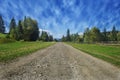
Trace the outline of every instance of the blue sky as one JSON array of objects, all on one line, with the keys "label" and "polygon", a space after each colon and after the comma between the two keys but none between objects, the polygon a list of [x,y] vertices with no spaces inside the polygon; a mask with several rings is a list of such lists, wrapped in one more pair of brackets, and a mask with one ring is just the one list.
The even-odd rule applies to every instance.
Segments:
[{"label": "blue sky", "polygon": [[90,27],[96,26],[100,28],[100,30],[103,30],[104,27],[108,29],[106,30],[111,30],[113,25],[115,25],[118,30],[120,30],[120,0],[0,0],[0,15],[2,15],[5,22],[5,24],[7,28],[6,30],[8,31],[9,29],[9,24],[12,17],[14,17],[16,20],[17,23],[19,19],[20,20],[24,18],[24,16],[29,16],[37,20],[40,30],[46,30],[56,38],[59,38],[66,34],[66,30],[69,28],[72,34],[77,32],[80,33],[80,34],[84,32],[84,31],[87,27],[92,28]]}]

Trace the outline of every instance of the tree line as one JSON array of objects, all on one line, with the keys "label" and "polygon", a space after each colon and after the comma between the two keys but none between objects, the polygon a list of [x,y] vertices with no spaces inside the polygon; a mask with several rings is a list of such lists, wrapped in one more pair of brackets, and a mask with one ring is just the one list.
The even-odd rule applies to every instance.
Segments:
[{"label": "tree line", "polygon": [[96,27],[92,27],[91,29],[87,28],[86,29],[83,34],[84,35],[79,35],[78,33],[72,34],[70,34],[70,30],[68,29],[65,37],[64,35],[61,40],[63,41],[78,42],[90,43],[105,42],[105,43],[110,42],[115,42],[120,41],[120,31],[116,30],[116,28],[117,27],[113,26],[112,31],[106,31],[106,29],[105,27],[103,31],[100,31],[100,29]]},{"label": "tree line", "polygon": [[[44,31],[43,30],[41,35],[40,36],[39,32],[40,34],[38,24],[36,20],[35,20],[30,17],[26,17],[25,15],[24,20],[19,20],[17,25],[16,22],[16,21],[13,17],[11,20],[9,26],[9,32],[7,34],[6,38],[7,38],[19,41],[21,40],[28,41],[34,41],[38,40],[47,41],[53,41],[53,36],[48,34],[48,33]],[[4,20],[3,21],[2,16],[0,16],[0,33],[3,33],[4,35],[5,31]]]}]

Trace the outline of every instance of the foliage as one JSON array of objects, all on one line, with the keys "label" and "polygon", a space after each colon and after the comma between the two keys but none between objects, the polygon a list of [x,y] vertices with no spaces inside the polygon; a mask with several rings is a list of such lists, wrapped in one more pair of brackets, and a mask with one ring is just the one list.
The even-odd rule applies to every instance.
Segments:
[{"label": "foliage", "polygon": [[66,41],[66,39],[64,35],[63,34],[61,41],[64,42]]},{"label": "foliage", "polygon": [[81,36],[77,33],[70,35],[72,43],[73,42],[81,42],[82,40],[83,39],[79,37]]},{"label": "foliage", "polygon": [[18,31],[17,29],[18,35],[18,40],[22,40],[23,38],[23,34],[24,36],[23,31],[23,27],[21,23],[21,20],[19,20],[18,27]]},{"label": "foliage", "polygon": [[[78,33],[72,34],[70,34],[69,28],[67,31],[67,36],[63,36],[61,40],[61,41],[66,42],[68,41],[75,42],[79,43],[77,42],[91,43],[98,43],[102,42],[106,43],[111,42],[118,43],[115,41],[119,41],[120,40],[119,37],[120,37],[118,33],[119,31],[117,31],[114,25],[112,31],[106,31],[106,29],[105,27],[102,33],[99,28],[95,27],[90,28],[92,29],[86,28],[86,30],[85,30],[83,35],[79,35]],[[68,39],[69,37],[69,40]]]},{"label": "foliage", "polygon": [[85,44],[86,43],[90,43],[90,32],[89,28],[86,28],[86,29],[83,36]]},{"label": "foliage", "polygon": [[100,42],[101,40],[102,35],[101,35],[100,31],[97,27],[93,27],[90,31],[89,28],[86,29],[84,35],[84,41],[85,43],[96,42]]},{"label": "foliage", "polygon": [[118,31],[114,28],[116,27],[114,25],[112,31],[109,31],[107,32],[105,27],[103,32],[100,32],[99,28],[95,27],[93,27],[90,31],[89,28],[86,29],[83,36],[84,40],[85,43],[89,43],[98,42],[104,42],[113,41],[117,41],[117,38],[119,38],[117,35]]},{"label": "foliage", "polygon": [[43,30],[40,38],[40,40],[44,41],[48,41],[49,40],[48,33],[44,31]]},{"label": "foliage", "polygon": [[0,33],[0,39],[3,38],[7,37],[6,36],[6,34],[4,34]]},{"label": "foliage", "polygon": [[19,40],[32,41],[36,41],[38,39],[39,35],[39,30],[38,26],[37,21],[32,19],[29,17],[27,18],[25,17],[24,21],[19,20],[18,25],[17,27],[16,24],[16,23],[14,18],[12,19],[10,23],[10,27],[9,36],[8,37],[12,38],[10,39]]},{"label": "foliage", "polygon": [[66,41],[71,41],[70,32],[70,30],[68,28],[67,31]]},{"label": "foliage", "polygon": [[5,33],[5,31],[4,20],[3,21],[1,14],[0,17],[0,33]]},{"label": "foliage", "polygon": [[102,35],[103,36],[102,40],[104,41],[107,41],[108,39],[106,28],[105,27]]},{"label": "foliage", "polygon": [[101,40],[101,35],[100,31],[97,27],[93,27],[90,32],[90,38],[91,42],[100,42]]},{"label": "foliage", "polygon": [[117,41],[117,32],[115,26],[113,26],[113,29],[112,29],[110,37],[111,41]]},{"label": "foliage", "polygon": [[23,38],[25,41],[36,41],[38,39],[39,35],[39,30],[37,21],[30,18],[31,17],[26,18],[26,16],[24,20],[26,22],[22,22],[24,23],[23,27],[24,31],[23,29],[24,33]]},{"label": "foliage", "polygon": [[53,36],[51,35],[49,35],[49,41],[53,41]]},{"label": "foliage", "polygon": [[49,34],[45,31],[42,31],[42,33],[39,39],[39,40],[43,41],[47,41],[45,42],[49,41],[53,41],[53,36],[51,35],[47,35]]},{"label": "foliage", "polygon": [[120,32],[118,32],[117,35],[117,40],[120,41]]},{"label": "foliage", "polygon": [[10,33],[9,37],[10,35],[10,38],[16,40],[17,38],[16,26],[16,22],[14,18],[12,18],[9,26],[10,28],[9,35]]},{"label": "foliage", "polygon": [[70,30],[68,28],[67,32],[67,35],[62,37],[61,41],[66,42],[64,41],[70,42],[68,41],[76,42],[80,42],[80,35],[79,37],[78,33],[74,34],[70,34]]},{"label": "foliage", "polygon": [[6,38],[1,38],[0,40],[0,44],[8,43],[15,42],[14,40]]}]

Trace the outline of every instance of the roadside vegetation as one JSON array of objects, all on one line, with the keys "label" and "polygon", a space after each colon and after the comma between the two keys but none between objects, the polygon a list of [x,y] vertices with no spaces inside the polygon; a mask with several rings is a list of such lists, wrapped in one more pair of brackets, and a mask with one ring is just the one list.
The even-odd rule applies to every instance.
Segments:
[{"label": "roadside vegetation", "polygon": [[4,21],[1,15],[0,16],[0,39],[7,38],[4,40],[8,39],[9,40],[22,41],[20,40],[25,41],[36,41],[36,40],[48,42],[51,41],[53,41],[53,36],[49,34],[49,33],[45,31],[41,31],[40,33],[39,28],[37,20],[30,18],[32,17],[27,17],[25,16],[23,20],[18,20],[18,23],[16,23],[16,19],[15,21],[14,17],[12,18],[8,27],[9,28],[9,32],[7,33],[5,33],[5,30],[6,28],[4,24]]},{"label": "roadside vegetation", "polygon": [[4,34],[0,33],[0,39],[3,38],[7,37],[6,36],[6,34]]},{"label": "roadside vegetation", "polygon": [[66,35],[67,36],[63,35],[63,36],[61,40],[61,41],[66,42],[70,42],[85,43],[106,43],[104,44],[108,43],[107,44],[111,43],[111,44],[115,43],[116,44],[120,43],[120,31],[116,29],[116,28],[114,25],[111,31],[107,31],[105,27],[101,32],[100,29],[96,27],[92,27],[91,29],[87,28],[85,30],[83,34],[81,35],[77,33],[73,34],[70,34],[70,30],[68,28]]},{"label": "roadside vegetation", "polygon": [[16,58],[22,56],[27,55],[38,50],[42,49],[54,44],[54,42],[38,42],[40,41],[36,42],[19,42],[21,41],[17,42],[19,41],[15,42],[3,44],[0,44],[0,61],[8,61]]},{"label": "roadside vegetation", "polygon": [[37,21],[31,18],[32,17],[27,17],[25,16],[23,20],[18,20],[18,23],[15,22],[17,21],[13,18],[12,18],[8,27],[9,31],[8,33],[5,33],[6,27],[4,23],[4,21],[1,15],[0,16],[0,61],[4,62],[15,59],[16,58],[22,56],[27,55],[40,49],[46,48],[47,47],[55,43],[54,41],[53,43],[53,36],[48,33],[44,31],[41,32],[41,35],[40,33]]},{"label": "roadside vegetation", "polygon": [[119,67],[120,67],[120,45],[110,45],[96,44],[84,44],[72,43],[68,42],[67,44],[71,45],[71,46],[75,47],[75,48],[87,53],[93,56],[101,59],[106,61]]},{"label": "roadside vegetation", "polygon": [[64,42],[67,42],[65,43],[69,44],[74,47],[93,56],[101,59],[106,61],[119,67],[120,67],[120,31],[116,30],[115,26],[112,27],[114,28],[110,31],[108,31],[105,29],[102,31],[98,30],[100,29],[96,27],[92,27],[91,29],[87,28],[84,33],[83,35],[79,35],[78,33],[74,34],[70,34],[70,30],[68,29],[66,33],[66,36],[63,36],[61,40]]}]

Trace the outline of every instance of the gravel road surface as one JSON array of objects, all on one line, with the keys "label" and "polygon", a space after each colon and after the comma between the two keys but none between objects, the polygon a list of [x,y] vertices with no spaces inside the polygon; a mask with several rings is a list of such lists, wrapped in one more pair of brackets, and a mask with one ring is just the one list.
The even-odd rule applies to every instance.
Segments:
[{"label": "gravel road surface", "polygon": [[93,57],[72,47],[66,44],[62,43],[56,43],[56,44],[47,48],[36,52],[32,54],[27,56],[21,57],[6,64],[7,63],[0,63],[0,80],[120,80],[120,69],[104,61]]}]

